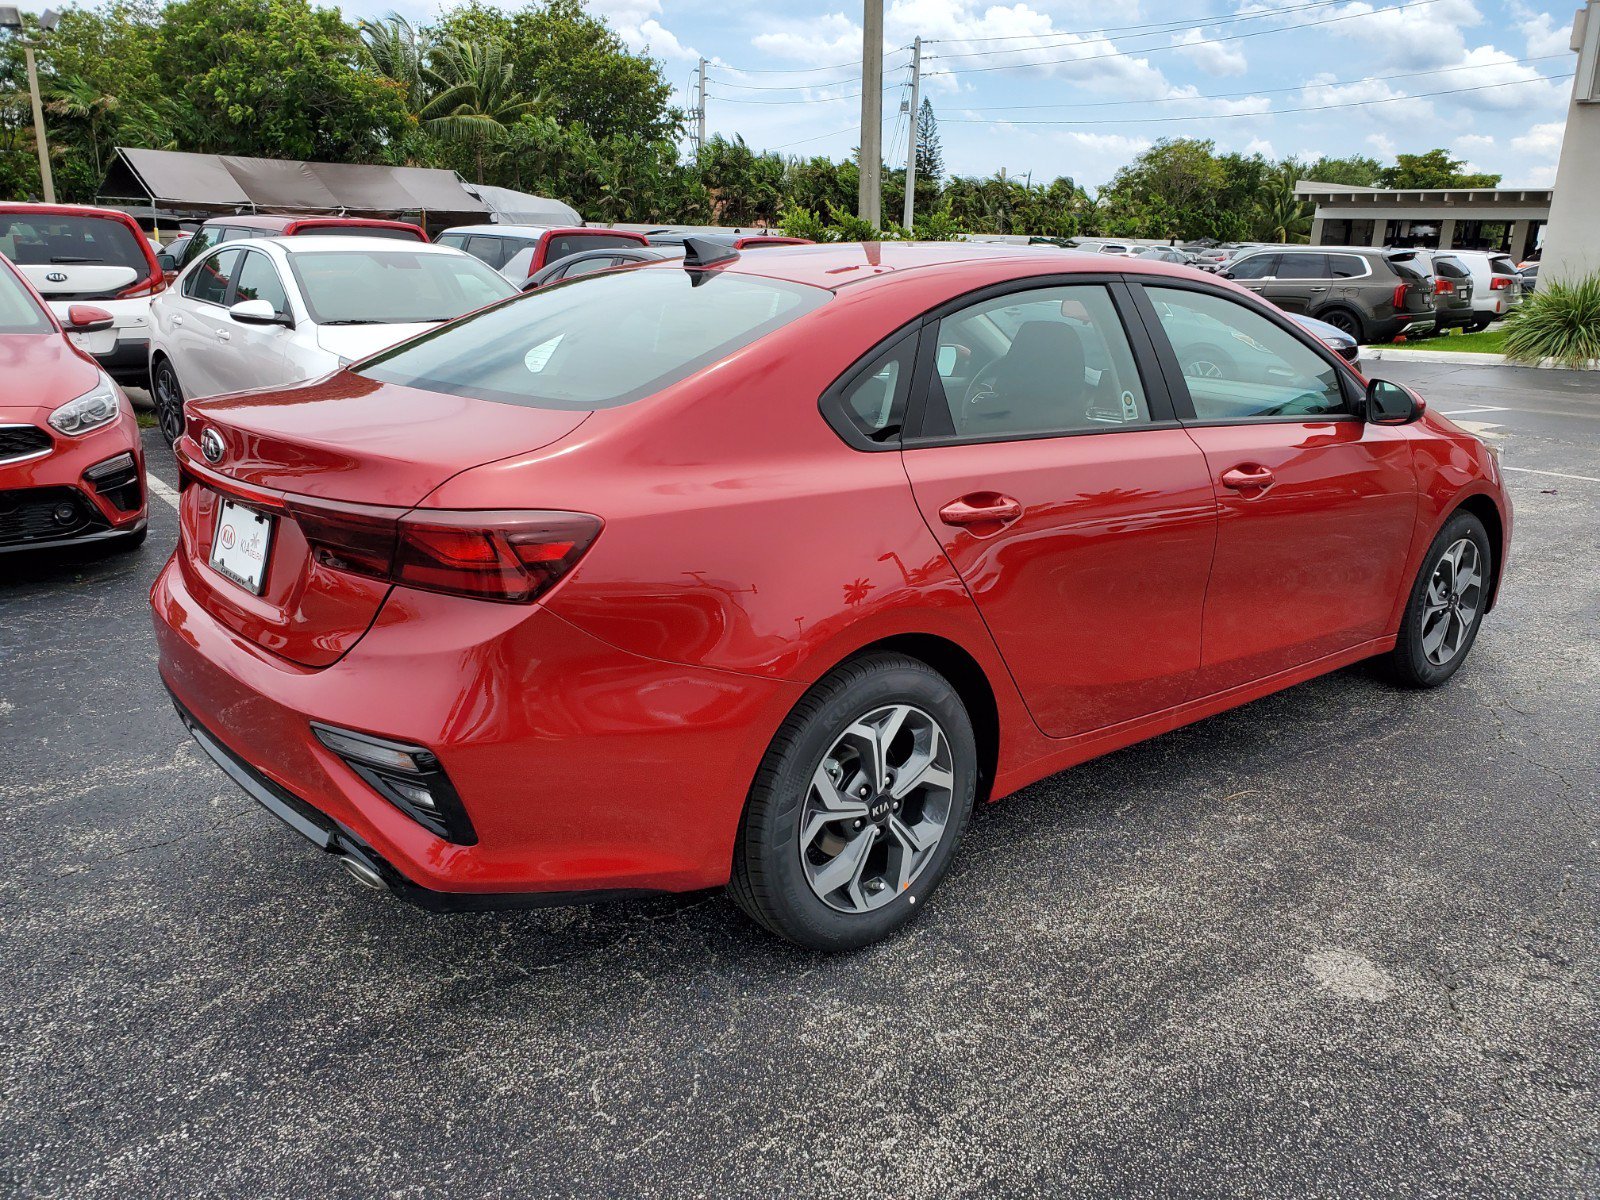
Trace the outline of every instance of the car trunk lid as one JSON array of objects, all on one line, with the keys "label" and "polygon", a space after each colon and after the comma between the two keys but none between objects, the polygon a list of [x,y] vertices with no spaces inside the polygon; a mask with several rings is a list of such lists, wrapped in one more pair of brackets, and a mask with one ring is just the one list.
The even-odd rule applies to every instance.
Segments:
[{"label": "car trunk lid", "polygon": [[288,391],[238,394],[189,404],[189,427],[177,447],[182,478],[180,562],[191,591],[211,615],[241,637],[283,658],[310,668],[330,666],[361,638],[381,607],[391,584],[350,569],[366,538],[371,545],[393,537],[397,521],[436,487],[462,470],[548,445],[577,429],[588,412],[527,409],[385,384],[344,372]]}]

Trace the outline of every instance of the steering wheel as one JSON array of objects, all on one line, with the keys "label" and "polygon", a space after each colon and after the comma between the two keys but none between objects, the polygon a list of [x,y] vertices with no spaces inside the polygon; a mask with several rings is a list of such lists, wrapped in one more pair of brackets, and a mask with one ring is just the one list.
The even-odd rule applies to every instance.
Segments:
[{"label": "steering wheel", "polygon": [[1326,398],[1321,393],[1305,391],[1278,404],[1258,412],[1257,416],[1272,416],[1285,415],[1286,411],[1305,402],[1309,402],[1304,409],[1297,410],[1297,415],[1315,416],[1327,414],[1321,406]]},{"label": "steering wheel", "polygon": [[993,355],[976,370],[972,373],[962,398],[963,410],[979,402],[981,397],[994,394],[994,379],[1003,355]]}]

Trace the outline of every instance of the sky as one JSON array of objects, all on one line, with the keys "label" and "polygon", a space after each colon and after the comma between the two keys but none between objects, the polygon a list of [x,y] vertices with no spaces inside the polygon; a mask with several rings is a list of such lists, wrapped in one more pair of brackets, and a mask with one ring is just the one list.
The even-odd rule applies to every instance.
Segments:
[{"label": "sky", "polygon": [[[999,170],[1044,181],[1061,174],[1094,188],[1159,137],[1196,136],[1214,139],[1219,149],[1308,159],[1361,153],[1389,162],[1394,154],[1446,147],[1474,169],[1501,173],[1506,185],[1551,185],[1576,57],[1567,49],[1574,0],[1025,0],[1007,5],[944,0],[885,0],[884,153],[891,164],[904,162],[911,39],[924,38],[924,91],[939,118],[946,169],[983,177]],[[683,107],[692,107],[690,84],[700,55],[709,59],[707,132],[742,135],[754,148],[845,158],[859,141],[860,6],[850,3],[767,0],[757,6],[698,0],[589,0],[631,46],[661,60]],[[432,4],[401,2],[399,10],[423,19],[436,11]]]}]

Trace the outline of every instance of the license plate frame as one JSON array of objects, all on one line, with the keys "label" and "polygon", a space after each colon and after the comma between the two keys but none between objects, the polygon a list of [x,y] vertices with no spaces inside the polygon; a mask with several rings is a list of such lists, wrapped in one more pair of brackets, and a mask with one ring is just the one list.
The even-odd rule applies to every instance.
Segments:
[{"label": "license plate frame", "polygon": [[275,528],[272,515],[222,496],[218,507],[211,551],[208,560],[210,567],[236,586],[256,596],[263,594]]}]

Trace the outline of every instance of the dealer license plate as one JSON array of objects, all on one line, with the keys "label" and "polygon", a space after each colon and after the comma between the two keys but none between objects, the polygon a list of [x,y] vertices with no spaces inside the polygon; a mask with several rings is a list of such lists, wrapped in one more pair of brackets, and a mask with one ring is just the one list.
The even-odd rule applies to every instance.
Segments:
[{"label": "dealer license plate", "polygon": [[262,593],[273,530],[271,517],[224,498],[218,512],[210,561],[211,567],[255,596]]}]

